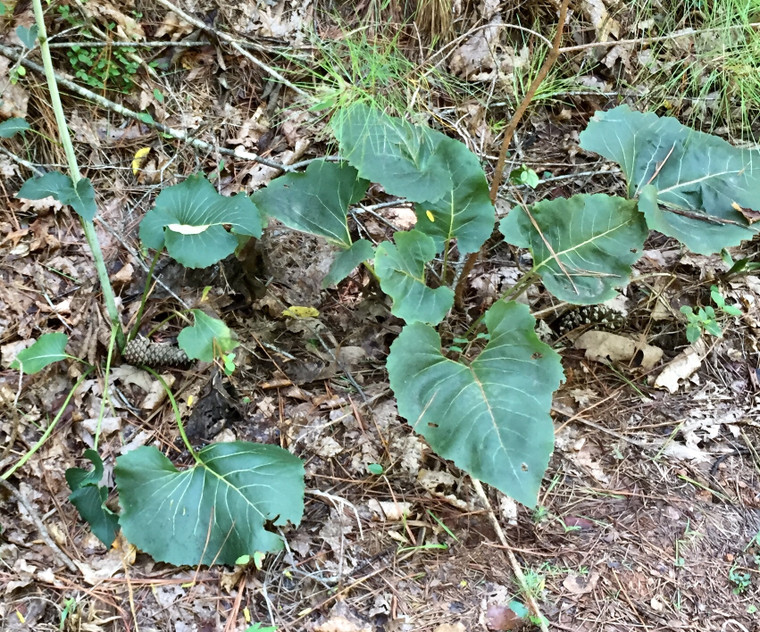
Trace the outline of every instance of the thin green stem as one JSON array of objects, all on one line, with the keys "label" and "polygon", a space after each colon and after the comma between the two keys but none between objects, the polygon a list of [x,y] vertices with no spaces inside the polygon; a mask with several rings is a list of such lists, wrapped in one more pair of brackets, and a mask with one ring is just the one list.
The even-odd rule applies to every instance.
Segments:
[{"label": "thin green stem", "polygon": [[166,392],[173,410],[180,434],[184,444],[193,458],[198,464],[203,465],[203,462],[200,458],[188,439],[184,426],[182,422],[180,412],[178,406],[169,386],[166,383],[162,376],[149,367],[142,367],[154,376],[159,381]]},{"label": "thin green stem", "polygon": [[98,449],[99,439],[101,431],[102,421],[104,415],[105,407],[109,399],[109,380],[111,363],[113,356],[114,347],[117,336],[117,328],[112,326],[108,349],[104,378],[103,392],[96,429],[93,448],[96,452]]},{"label": "thin green stem", "polygon": [[158,250],[155,255],[151,263],[146,279],[139,309],[136,318],[135,323],[128,336],[128,341],[132,340],[136,337],[139,330],[147,299],[150,293],[154,270],[162,251]]},{"label": "thin green stem", "polygon": [[451,240],[447,239],[444,244],[443,256],[443,260],[441,274],[441,281],[443,285],[447,285],[447,273],[448,259]]},{"label": "thin green stem", "polygon": [[45,443],[52,433],[77,389],[85,380],[94,367],[89,367],[70,390],[66,398],[54,418],[38,441],[32,447],[13,467],[0,476],[0,480],[6,480],[25,464],[38,449]]},{"label": "thin green stem", "polygon": [[[41,0],[33,0],[33,7],[38,33],[41,55],[50,94],[50,100],[54,113],[62,146],[66,156],[70,176],[74,186],[82,179],[66,121],[56,79],[48,43]],[[113,327],[117,330],[117,342],[120,348],[125,344],[125,339],[113,291],[102,252],[93,223],[80,217],[84,232],[94,260],[95,266],[102,290],[107,311]]]},{"label": "thin green stem", "polygon": [[364,261],[363,263],[364,267],[368,270],[374,279],[379,283],[379,278],[377,275],[373,265],[368,261]]}]

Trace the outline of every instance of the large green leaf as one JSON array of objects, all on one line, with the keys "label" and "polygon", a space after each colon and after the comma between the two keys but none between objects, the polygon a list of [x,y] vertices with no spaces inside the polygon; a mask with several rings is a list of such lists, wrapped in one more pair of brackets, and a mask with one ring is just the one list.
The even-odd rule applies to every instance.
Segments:
[{"label": "large green leaf", "polygon": [[[262,230],[260,212],[247,196],[240,194],[230,197],[221,196],[201,173],[187,178],[184,182],[164,189],[157,197],[154,208],[147,212],[140,225],[140,238],[146,246],[158,250],[165,245],[170,255],[185,267],[200,268],[208,267],[233,253],[239,242],[236,235],[260,237]],[[229,224],[231,233],[224,228]]]},{"label": "large green leaf", "polygon": [[487,181],[478,159],[463,143],[422,125],[416,125],[399,118],[391,117],[362,103],[356,103],[335,117],[333,126],[340,145],[341,155],[359,170],[361,176],[382,185],[387,193],[407,198],[417,203],[418,229],[433,237],[439,250],[445,240],[456,238],[461,253],[476,252],[493,231],[495,212],[489,198]]},{"label": "large green leaf", "polygon": [[[583,148],[600,154],[620,164],[627,178],[629,197],[639,197],[647,185],[655,186],[658,204],[652,204],[651,196],[641,208],[651,228],[678,239],[695,252],[709,254],[751,238],[758,232],[758,228],[750,225],[737,207],[760,211],[760,151],[735,148],[719,137],[692,130],[673,118],[631,111],[627,106],[620,106],[609,111],[596,113],[580,136],[580,143]],[[664,207],[666,213],[659,210],[658,205]]]},{"label": "large green leaf", "polygon": [[299,459],[278,446],[238,442],[211,444],[198,453],[200,463],[185,471],[178,471],[168,459],[153,447],[141,447],[116,459],[115,476],[122,510],[120,519],[123,531],[128,540],[157,560],[179,565],[233,564],[240,556],[279,550],[284,546],[280,536],[266,528],[267,522],[280,527],[289,522],[297,526],[303,513],[304,469]]},{"label": "large green leaf", "polygon": [[359,178],[356,169],[346,163],[338,163],[318,160],[309,164],[305,172],[286,174],[275,179],[266,187],[254,193],[252,199],[264,213],[297,230],[325,237],[332,242],[347,248],[352,244],[347,223],[347,211],[350,205],[359,201],[364,197],[369,183]]},{"label": "large green leaf", "polygon": [[415,227],[436,239],[439,251],[444,241],[456,238],[460,254],[477,252],[494,230],[495,210],[490,200],[488,184],[477,157],[460,142],[442,135],[436,153],[437,162],[436,167],[446,171],[449,186],[443,196],[437,199],[429,198],[417,206],[418,221]]},{"label": "large green leaf", "polygon": [[382,290],[393,298],[392,313],[408,322],[424,322],[434,324],[441,322],[453,304],[454,294],[450,288],[444,287],[433,289],[427,286],[425,278],[425,264],[432,260],[436,253],[436,249],[433,239],[420,231],[413,230],[406,232],[396,232],[394,236],[396,244],[389,242],[383,242],[378,246],[375,257],[375,268]]},{"label": "large green leaf", "polygon": [[57,361],[70,357],[65,352],[65,348],[68,342],[68,335],[61,333],[48,333],[40,336],[38,340],[29,347],[19,352],[11,364],[11,368],[18,369],[28,374],[33,374],[38,372],[47,366]]},{"label": "large green leaf", "polygon": [[66,480],[72,492],[68,498],[79,511],[80,515],[91,527],[93,532],[106,547],[110,547],[114,540],[119,529],[118,516],[105,506],[109,490],[104,486],[99,486],[104,472],[102,460],[96,450],[88,449],[83,455],[93,463],[92,471],[79,468],[70,468],[66,470],[65,475]]},{"label": "large green leaf", "polygon": [[17,194],[18,198],[36,200],[51,196],[63,204],[70,205],[79,216],[88,221],[92,221],[97,211],[94,190],[89,179],[85,178],[80,179],[75,186],[69,176],[59,172],[49,172],[40,177],[34,177],[26,180]]},{"label": "large green leaf", "polygon": [[361,177],[381,184],[389,194],[404,197],[420,202],[430,197],[437,199],[445,194],[450,187],[446,171],[440,168],[440,161],[435,154],[442,135],[424,126],[416,125],[399,118],[389,116],[382,112],[363,103],[356,103],[335,115],[332,124],[334,132],[339,142],[341,156],[357,168]]},{"label": "large green leaf", "polygon": [[553,425],[549,414],[552,396],[563,378],[560,358],[552,349],[538,339],[534,331],[535,321],[525,305],[499,301],[485,314],[485,323],[491,339],[478,357],[469,364],[452,360],[442,354],[440,337],[432,327],[418,323],[405,326],[392,347],[387,363],[391,386],[397,398],[399,413],[424,437],[438,454],[453,461],[459,467],[526,505],[535,505],[539,488],[553,448]]},{"label": "large green leaf", "polygon": [[630,277],[632,264],[641,256],[648,231],[643,215],[638,212],[636,201],[599,194],[547,200],[534,204],[528,211],[516,206],[500,223],[500,230],[508,242],[516,246],[531,248],[534,261],[534,271],[540,274],[547,289],[558,298],[575,304],[596,304],[613,298],[616,294],[615,288],[625,285]]}]

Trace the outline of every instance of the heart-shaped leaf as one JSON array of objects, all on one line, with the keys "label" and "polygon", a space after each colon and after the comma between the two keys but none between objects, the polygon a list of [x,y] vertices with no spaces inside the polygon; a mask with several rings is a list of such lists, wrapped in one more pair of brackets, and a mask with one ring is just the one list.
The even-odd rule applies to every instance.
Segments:
[{"label": "heart-shaped leaf", "polygon": [[38,35],[38,26],[35,24],[30,27],[18,26],[16,29],[16,34],[26,48],[31,49],[35,47]]},{"label": "heart-shaped leaf", "polygon": [[[240,242],[235,235],[260,237],[262,230],[260,212],[246,195],[240,194],[230,197],[221,196],[202,174],[187,177],[184,182],[164,189],[157,197],[154,208],[147,212],[140,225],[140,238],[146,246],[157,250],[166,245],[167,250],[174,259],[186,267],[195,268],[205,268],[231,255]],[[230,232],[226,231],[225,226],[230,226]]]},{"label": "heart-shaped leaf", "polygon": [[107,488],[99,485],[104,471],[102,459],[95,450],[87,449],[83,455],[93,463],[93,469],[88,471],[80,468],[70,468],[66,470],[65,475],[66,480],[72,492],[68,498],[75,506],[84,520],[89,524],[93,532],[106,547],[110,547],[114,540],[119,529],[118,516],[108,509],[105,505],[108,494]]},{"label": "heart-shaped leaf", "polygon": [[392,313],[408,322],[424,322],[436,324],[442,320],[453,304],[454,294],[450,288],[444,287],[433,289],[427,286],[425,278],[425,264],[432,260],[436,253],[435,243],[432,238],[417,229],[406,232],[396,232],[394,236],[396,244],[389,242],[382,242],[377,248],[375,259],[375,268],[382,290],[393,298]]},{"label": "heart-shaped leaf", "polygon": [[597,304],[617,296],[615,289],[626,284],[631,274],[631,266],[641,256],[648,231],[643,215],[638,211],[636,201],[599,194],[540,201],[526,210],[520,207],[514,207],[500,223],[500,230],[508,242],[516,246],[531,249],[534,261],[533,270],[540,275],[547,289],[558,298],[575,304]]},{"label": "heart-shaped leaf", "polygon": [[25,182],[17,194],[18,198],[36,200],[51,196],[63,204],[70,205],[79,216],[88,221],[92,221],[97,211],[94,190],[89,179],[85,178],[79,180],[75,186],[69,176],[59,172],[48,172],[42,176],[29,179]]},{"label": "heart-shaped leaf", "polygon": [[233,564],[240,556],[280,550],[284,546],[280,536],[266,528],[267,523],[282,527],[289,522],[297,526],[303,513],[304,469],[299,459],[278,446],[237,441],[209,445],[197,454],[199,463],[187,470],[178,471],[166,457],[153,447],[141,447],[117,458],[115,476],[122,510],[120,518],[123,532],[129,541],[157,560],[177,565]]},{"label": "heart-shaped leaf", "polygon": [[460,142],[442,135],[436,150],[436,166],[447,174],[448,187],[443,196],[437,199],[429,198],[417,206],[418,221],[415,227],[436,239],[439,251],[444,241],[456,238],[459,252],[463,254],[477,252],[493,231],[495,219],[495,210],[490,200],[488,183],[477,157]]},{"label": "heart-shaped leaf", "polygon": [[362,177],[381,184],[388,193],[408,198],[417,203],[418,222],[416,228],[433,237],[439,251],[445,241],[456,238],[460,253],[476,252],[490,235],[494,227],[495,212],[490,200],[486,178],[478,159],[464,144],[426,126],[413,124],[399,118],[391,117],[361,102],[336,115],[333,125],[343,156],[357,168]]},{"label": "heart-shaped leaf", "polygon": [[563,376],[559,355],[535,336],[535,322],[526,305],[499,301],[484,316],[490,340],[478,357],[470,363],[448,359],[442,352],[440,336],[432,327],[419,323],[406,325],[392,347],[387,363],[391,386],[397,398],[399,413],[425,438],[436,453],[453,461],[459,467],[524,504],[533,506],[553,447],[553,425],[549,414],[553,392],[558,388]]},{"label": "heart-shaped leaf", "polygon": [[223,321],[208,316],[200,309],[192,309],[195,325],[183,328],[178,337],[178,346],[192,359],[196,359],[206,362],[211,362],[234,350],[238,343],[234,334]]},{"label": "heart-shaped leaf", "polygon": [[[626,106],[619,106],[609,111],[596,113],[580,136],[581,146],[618,162],[627,176],[629,197],[639,197],[648,184],[656,189],[656,205],[649,198],[641,207],[651,228],[678,239],[694,252],[710,254],[753,237],[760,229],[748,223],[739,209],[760,210],[760,151],[740,149],[715,136],[690,129],[674,118],[632,111]],[[658,210],[658,205],[663,206],[666,212]]]},{"label": "heart-shaped leaf", "polygon": [[266,187],[254,193],[252,197],[262,212],[297,230],[321,236],[345,248],[349,248],[352,243],[347,223],[347,212],[350,205],[358,202],[364,197],[369,183],[359,178],[356,170],[348,164],[318,160],[309,164],[304,173],[290,173],[276,178]]},{"label": "heart-shaped leaf", "polygon": [[41,335],[39,339],[29,347],[19,352],[16,358],[11,364],[11,368],[18,369],[28,374],[33,374],[38,372],[49,365],[55,362],[70,357],[64,352],[68,341],[68,335],[61,333],[49,333]]}]

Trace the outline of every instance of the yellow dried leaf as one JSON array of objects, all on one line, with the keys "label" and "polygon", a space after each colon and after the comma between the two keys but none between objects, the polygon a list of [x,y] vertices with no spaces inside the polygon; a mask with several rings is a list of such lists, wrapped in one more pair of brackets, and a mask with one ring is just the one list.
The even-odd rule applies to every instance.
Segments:
[{"label": "yellow dried leaf", "polygon": [[307,318],[316,318],[320,315],[318,310],[312,307],[300,306],[291,306],[282,312],[282,317],[289,317],[298,319]]},{"label": "yellow dried leaf", "polygon": [[150,147],[144,147],[139,149],[135,152],[133,160],[131,164],[132,170],[135,176],[144,164],[151,149]]}]

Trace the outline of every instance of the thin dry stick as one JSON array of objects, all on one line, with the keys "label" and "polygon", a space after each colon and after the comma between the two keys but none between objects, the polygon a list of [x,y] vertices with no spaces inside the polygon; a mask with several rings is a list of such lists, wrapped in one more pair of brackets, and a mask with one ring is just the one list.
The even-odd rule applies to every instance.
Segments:
[{"label": "thin dry stick", "polygon": [[556,262],[561,271],[563,272],[572,286],[574,291],[578,293],[577,287],[573,280],[571,275],[564,264],[559,257],[552,245],[544,235],[539,225],[531,213],[520,194],[518,192],[517,196],[520,202],[521,207],[528,217],[532,225],[541,238],[544,244],[548,250],[551,256]]},{"label": "thin dry stick", "polygon": [[[561,39],[563,34],[570,0],[563,0],[559,13],[557,28],[551,49],[533,81],[530,85],[523,99],[516,110],[504,133],[502,144],[490,190],[491,203],[495,204],[502,178],[508,150],[515,131],[540,85],[559,56]],[[463,309],[463,296],[466,280],[480,253],[471,253],[467,258],[455,289],[455,303],[458,309]]]},{"label": "thin dry stick", "polygon": [[309,97],[308,93],[294,85],[274,69],[260,61],[254,56],[243,48],[234,38],[227,34],[216,30],[206,24],[200,20],[188,14],[167,0],[157,0],[157,2],[177,15],[190,24],[219,39],[228,43],[239,53],[281,83],[285,85],[298,94],[304,97]]},{"label": "thin dry stick", "polygon": [[[214,152],[244,160],[251,160],[282,171],[288,172],[294,169],[290,166],[279,163],[249,152],[232,150],[228,148],[219,147],[203,141],[183,131],[174,129],[157,122],[145,120],[144,115],[124,107],[72,82],[55,72],[55,77],[57,84],[78,95],[120,115],[137,120],[164,133],[204,151]],[[24,58],[11,48],[0,44],[0,54],[20,63],[27,68],[44,75],[43,67],[29,60]]]},{"label": "thin dry stick", "polygon": [[480,481],[476,478],[472,478],[473,485],[478,495],[484,504],[499,539],[507,554],[518,584],[530,609],[537,619],[542,632],[550,632],[547,624],[534,597],[531,593],[526,580],[519,563],[514,554],[510,546]]},{"label": "thin dry stick", "polygon": [[44,524],[37,514],[32,506],[16,488],[5,480],[0,480],[0,484],[8,490],[18,503],[24,507],[29,517],[35,525],[41,537],[50,548],[61,563],[74,573],[78,573],[78,569],[71,558],[67,554],[63,552],[53,540]]}]

